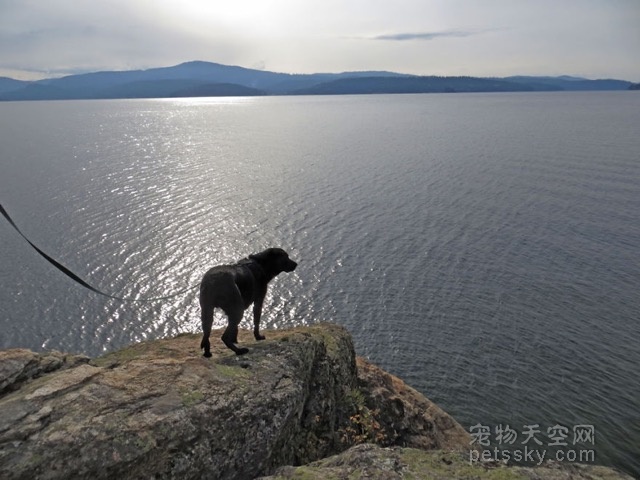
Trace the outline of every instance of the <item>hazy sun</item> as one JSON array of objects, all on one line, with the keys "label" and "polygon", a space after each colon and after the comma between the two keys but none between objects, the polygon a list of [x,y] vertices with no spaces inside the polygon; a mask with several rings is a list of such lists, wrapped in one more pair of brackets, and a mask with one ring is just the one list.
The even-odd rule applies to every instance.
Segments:
[{"label": "hazy sun", "polygon": [[178,2],[170,0],[156,0],[155,4],[162,8],[164,16],[177,24],[188,25],[190,29],[196,27],[207,29],[221,28],[225,30],[262,35],[277,28],[278,19],[273,8],[273,2],[249,0],[237,0],[233,2],[212,2],[208,0],[182,0]]}]

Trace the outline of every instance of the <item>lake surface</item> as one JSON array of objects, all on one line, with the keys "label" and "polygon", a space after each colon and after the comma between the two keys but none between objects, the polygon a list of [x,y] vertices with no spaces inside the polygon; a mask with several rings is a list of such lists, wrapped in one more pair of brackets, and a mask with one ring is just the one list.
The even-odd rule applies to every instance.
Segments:
[{"label": "lake surface", "polygon": [[[478,425],[494,429],[509,425],[521,435],[510,448],[523,448],[524,428],[538,425],[546,449],[548,427],[565,426],[569,450],[574,426],[592,426],[596,437],[578,446],[595,450],[595,462],[613,465],[640,476],[640,156],[640,95],[636,92],[587,93],[467,94],[0,103],[0,201],[32,242],[92,284],[108,293],[134,299],[167,295],[197,284],[207,268],[273,246],[284,247],[299,264],[297,271],[276,278],[266,303],[263,326],[275,328],[329,321],[344,325],[354,336],[357,352],[402,378],[450,412],[468,429]],[[0,226],[1,289],[0,348],[54,349],[98,355],[141,340],[200,330],[197,290],[153,303],[120,302],[91,293],[52,268],[2,219]]]}]

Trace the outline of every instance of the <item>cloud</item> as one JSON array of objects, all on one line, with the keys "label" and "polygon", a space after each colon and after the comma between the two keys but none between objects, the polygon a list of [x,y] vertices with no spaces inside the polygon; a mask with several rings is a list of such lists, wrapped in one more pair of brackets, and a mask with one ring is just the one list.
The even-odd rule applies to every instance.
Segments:
[{"label": "cloud", "polygon": [[386,34],[369,37],[367,38],[374,40],[397,41],[406,41],[417,40],[428,41],[440,38],[449,38],[453,37],[456,38],[467,37],[480,34],[486,32],[483,30],[448,30],[448,31],[414,33],[402,33]]}]

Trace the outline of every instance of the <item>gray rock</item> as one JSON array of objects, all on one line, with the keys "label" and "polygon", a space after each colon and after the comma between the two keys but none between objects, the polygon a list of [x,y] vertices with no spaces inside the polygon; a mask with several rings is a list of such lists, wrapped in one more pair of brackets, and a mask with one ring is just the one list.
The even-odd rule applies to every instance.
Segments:
[{"label": "gray rock", "polygon": [[[249,332],[241,332],[240,343],[250,345],[250,353],[240,357],[233,355],[219,342],[214,342],[213,359],[201,357],[198,335],[182,335],[175,338],[137,344],[89,362],[66,366],[63,354],[39,355],[22,350],[5,351],[0,369],[7,387],[0,401],[0,475],[3,479],[108,478],[202,478],[247,479],[271,472],[278,466],[304,464],[339,452],[363,439],[346,433],[355,426],[364,437],[379,433],[375,424],[361,425],[355,417],[368,409],[359,390],[367,381],[358,381],[355,356],[350,334],[333,324],[270,332],[265,342],[253,343]],[[425,443],[440,445],[456,422],[451,419],[446,431],[440,431],[436,422],[423,434],[434,437]],[[56,368],[45,367],[46,359],[57,358]],[[458,424],[454,444],[465,431]]]},{"label": "gray rock", "polygon": [[471,441],[468,433],[448,414],[423,395],[394,376],[361,358],[357,358],[358,386],[357,390],[361,396],[364,407],[358,410],[374,420],[377,430],[375,435],[359,439],[365,441],[372,441],[382,446],[403,446],[424,449],[444,449],[449,450],[460,449],[469,450]]},{"label": "gray rock", "polygon": [[80,355],[69,355],[54,351],[42,354],[38,354],[26,349],[13,349],[11,350],[0,351],[0,395],[9,391],[20,388],[22,383],[50,372],[60,369],[70,368],[89,361],[88,357]]},{"label": "gray rock", "polygon": [[[268,332],[266,341],[255,343],[251,331],[241,332],[239,342],[250,347],[250,353],[238,358],[219,342],[213,342],[211,359],[203,358],[199,349],[200,335],[188,335],[137,344],[96,359],[53,352],[40,354],[24,350],[0,351],[0,479],[249,479],[276,472],[274,478],[399,478],[535,478],[622,478],[601,467],[562,466],[548,470],[506,469],[465,464],[463,453],[469,456],[470,436],[454,419],[404,382],[355,356],[350,334],[342,327],[328,324]],[[370,442],[393,448],[371,447]]]}]

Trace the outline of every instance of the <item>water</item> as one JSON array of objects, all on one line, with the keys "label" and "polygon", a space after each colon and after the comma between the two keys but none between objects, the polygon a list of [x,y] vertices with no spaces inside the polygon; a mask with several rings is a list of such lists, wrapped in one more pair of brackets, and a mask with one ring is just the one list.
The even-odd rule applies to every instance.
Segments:
[{"label": "water", "polygon": [[[639,297],[640,269],[640,96],[632,92],[596,93],[478,94],[0,103],[1,202],[33,242],[101,290],[131,298],[162,296],[196,284],[208,268],[275,245],[285,248],[300,265],[296,272],[276,278],[266,302],[263,325],[272,328],[332,321],[345,326],[353,333],[358,353],[406,380],[455,416],[467,429],[474,425],[523,427],[537,423],[544,434],[551,425],[594,425],[596,460],[640,475]],[[2,270],[0,347],[62,350],[96,355],[142,340],[200,330],[196,291],[157,303],[118,302],[91,293],[52,269],[3,220],[0,224]]]}]

